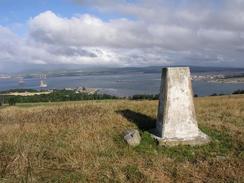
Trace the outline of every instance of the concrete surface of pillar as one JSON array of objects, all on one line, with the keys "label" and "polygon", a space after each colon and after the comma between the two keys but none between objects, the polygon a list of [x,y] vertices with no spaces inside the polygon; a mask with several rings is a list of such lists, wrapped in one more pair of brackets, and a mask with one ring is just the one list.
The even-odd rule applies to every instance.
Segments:
[{"label": "concrete surface of pillar", "polygon": [[156,129],[157,139],[159,140],[159,144],[164,145],[176,145],[183,144],[196,145],[208,143],[210,141],[209,137],[202,132],[200,130],[198,127],[193,100],[192,83],[191,85],[190,69],[187,67],[170,67],[162,69],[162,74],[160,92],[157,121],[156,124]]}]

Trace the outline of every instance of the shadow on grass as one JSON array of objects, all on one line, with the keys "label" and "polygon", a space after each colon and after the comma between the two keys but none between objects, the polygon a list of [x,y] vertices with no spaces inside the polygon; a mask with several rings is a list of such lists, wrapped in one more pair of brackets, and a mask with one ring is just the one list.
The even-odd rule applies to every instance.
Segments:
[{"label": "shadow on grass", "polygon": [[148,116],[144,114],[132,111],[128,109],[125,110],[115,111],[120,114],[124,117],[129,121],[137,125],[138,128],[143,131],[147,131],[151,129],[156,127],[156,121],[155,119]]},{"label": "shadow on grass", "polygon": [[234,138],[224,131],[219,130],[206,127],[199,128],[205,133],[210,136],[212,140],[209,144],[198,146],[181,145],[172,147],[162,146],[164,147],[158,146],[157,142],[152,138],[150,133],[150,129],[155,128],[156,120],[146,115],[126,109],[127,110],[116,111],[124,117],[129,121],[137,125],[140,130],[142,130],[141,135],[142,138],[140,146],[135,147],[135,150],[140,153],[151,154],[161,154],[173,159],[177,161],[190,161],[194,163],[198,160],[207,160],[212,158],[216,158],[219,156],[225,158],[230,154],[234,154],[238,157],[242,157],[244,153],[241,153],[242,146],[240,140]]}]

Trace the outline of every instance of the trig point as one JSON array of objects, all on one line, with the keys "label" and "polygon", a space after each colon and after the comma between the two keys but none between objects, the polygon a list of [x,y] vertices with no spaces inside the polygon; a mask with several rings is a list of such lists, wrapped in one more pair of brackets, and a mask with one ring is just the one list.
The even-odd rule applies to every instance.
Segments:
[{"label": "trig point", "polygon": [[172,146],[181,144],[198,145],[204,144],[209,142],[210,140],[207,135],[200,131],[198,127],[193,100],[193,95],[191,82],[190,71],[189,67],[169,67],[163,69],[162,72],[161,84],[159,102],[157,121],[156,125],[157,139],[159,140],[159,144]]}]

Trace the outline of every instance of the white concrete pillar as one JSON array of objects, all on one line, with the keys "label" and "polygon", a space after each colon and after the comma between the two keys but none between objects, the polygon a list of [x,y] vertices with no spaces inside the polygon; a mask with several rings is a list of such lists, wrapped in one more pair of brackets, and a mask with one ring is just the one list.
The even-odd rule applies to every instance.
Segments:
[{"label": "white concrete pillar", "polygon": [[190,69],[187,67],[170,67],[162,69],[162,76],[160,92],[158,112],[156,127],[158,137],[160,144],[170,145],[187,144],[194,145],[208,143],[209,141],[208,136],[201,132],[198,128],[193,100],[192,83],[191,85]]}]

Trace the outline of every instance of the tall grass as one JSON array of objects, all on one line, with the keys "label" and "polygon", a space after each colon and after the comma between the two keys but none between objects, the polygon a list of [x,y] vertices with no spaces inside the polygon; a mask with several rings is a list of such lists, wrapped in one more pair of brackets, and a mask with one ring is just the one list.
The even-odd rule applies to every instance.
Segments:
[{"label": "tall grass", "polygon": [[[157,109],[157,101],[129,101],[125,100],[107,101],[90,101],[47,104],[43,105],[35,104],[0,108],[0,182],[243,182],[244,167],[244,95],[227,97],[207,97],[195,99],[196,109],[200,128],[212,138],[212,143],[198,147],[183,146],[175,147],[159,147],[151,137],[146,130],[154,125]],[[123,140],[123,132],[129,128],[139,128],[142,136],[142,144],[134,148],[128,146]]]}]

